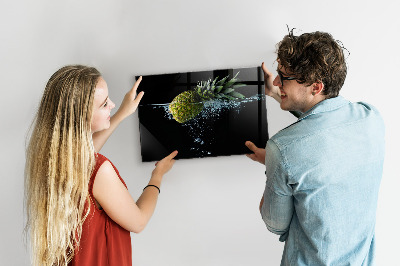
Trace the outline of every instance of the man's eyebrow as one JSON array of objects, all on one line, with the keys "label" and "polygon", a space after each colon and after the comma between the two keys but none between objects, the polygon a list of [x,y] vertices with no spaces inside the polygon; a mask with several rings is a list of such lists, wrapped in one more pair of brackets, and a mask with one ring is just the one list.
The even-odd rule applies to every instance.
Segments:
[{"label": "man's eyebrow", "polygon": [[286,77],[291,75],[293,74],[290,74],[284,73],[277,68],[277,70],[278,74],[283,75],[281,76]]}]

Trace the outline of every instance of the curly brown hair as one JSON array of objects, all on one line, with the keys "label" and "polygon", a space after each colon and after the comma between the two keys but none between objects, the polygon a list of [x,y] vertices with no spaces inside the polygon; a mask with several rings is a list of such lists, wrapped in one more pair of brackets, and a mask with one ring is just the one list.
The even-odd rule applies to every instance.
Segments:
[{"label": "curly brown hair", "polygon": [[285,69],[287,73],[296,77],[298,82],[302,84],[304,83],[308,86],[316,82],[321,82],[325,85],[322,93],[328,98],[332,98],[338,96],[339,92],[343,85],[347,74],[347,68],[343,51],[345,49],[342,45],[340,41],[336,41],[329,33],[321,32],[305,33],[299,36],[295,36],[292,29],[277,45],[277,60]]}]

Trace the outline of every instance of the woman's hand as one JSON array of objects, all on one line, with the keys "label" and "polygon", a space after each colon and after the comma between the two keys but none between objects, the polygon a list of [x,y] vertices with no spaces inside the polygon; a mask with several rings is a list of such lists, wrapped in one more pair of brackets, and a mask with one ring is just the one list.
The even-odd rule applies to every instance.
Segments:
[{"label": "woman's hand", "polygon": [[94,147],[96,152],[99,152],[109,137],[121,122],[128,116],[135,112],[144,93],[143,91],[136,96],[136,91],[143,77],[140,77],[135,83],[130,91],[126,94],[120,107],[116,113],[111,117],[110,124],[110,128],[97,132],[92,135]]},{"label": "woman's hand", "polygon": [[[127,189],[121,181],[115,169],[109,161],[105,161],[100,167],[97,173],[93,186],[93,194],[96,200],[103,208],[107,214],[111,219],[122,227],[132,232],[138,233],[142,231],[148,223],[155,209],[159,193],[159,191],[154,188],[150,189],[150,188],[145,189],[137,201],[134,201]],[[149,185],[160,187],[162,176],[170,170],[175,161],[173,158],[177,155],[178,151],[175,151],[157,163],[150,180]]]},{"label": "woman's hand", "polygon": [[153,171],[153,176],[162,176],[168,172],[172,167],[175,162],[174,157],[179,153],[176,150],[161,160],[155,163],[156,167]]},{"label": "woman's hand", "polygon": [[264,165],[265,163],[265,156],[266,150],[264,149],[258,148],[255,144],[250,141],[246,141],[245,145],[252,151],[255,153],[251,154],[246,154],[246,156],[253,160],[258,162]]},{"label": "woman's hand", "polygon": [[121,105],[116,113],[117,114],[121,115],[122,119],[124,119],[135,112],[138,106],[140,101],[144,95],[144,91],[140,92],[136,97],[136,92],[139,85],[142,80],[142,76],[141,75],[137,81],[136,81],[131,90],[127,92],[121,104]]},{"label": "woman's hand", "polygon": [[263,62],[261,67],[264,73],[265,92],[265,94],[276,99],[280,104],[281,100],[281,95],[279,87],[273,85],[274,77],[270,71],[268,70]]}]

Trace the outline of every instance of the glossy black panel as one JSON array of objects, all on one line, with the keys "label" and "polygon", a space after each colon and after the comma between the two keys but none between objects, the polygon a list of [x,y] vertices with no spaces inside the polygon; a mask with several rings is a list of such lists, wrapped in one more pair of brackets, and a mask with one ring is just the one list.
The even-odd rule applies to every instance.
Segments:
[{"label": "glossy black panel", "polygon": [[[177,159],[244,154],[250,152],[244,144],[246,140],[252,141],[259,147],[265,147],[268,137],[268,132],[263,75],[260,67],[252,68],[229,69],[143,76],[143,79],[138,89],[138,93],[143,90],[145,94],[138,108],[142,161],[158,161],[174,150],[179,150]],[[226,101],[217,99],[202,102],[202,111],[194,118],[184,123],[177,123],[170,112],[169,106],[175,97],[184,91],[191,90],[201,81],[212,80],[218,77],[218,80],[229,75],[229,79],[234,77],[239,72],[237,78],[239,82],[246,85],[235,90],[240,93],[246,98]]]}]

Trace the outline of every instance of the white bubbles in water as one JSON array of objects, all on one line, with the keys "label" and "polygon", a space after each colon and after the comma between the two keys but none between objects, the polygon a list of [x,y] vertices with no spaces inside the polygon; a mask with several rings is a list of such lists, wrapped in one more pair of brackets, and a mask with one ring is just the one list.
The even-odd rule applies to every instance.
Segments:
[{"label": "white bubbles in water", "polygon": [[[199,119],[214,120],[219,118],[224,112],[228,111],[232,112],[233,111],[239,113],[242,105],[246,103],[249,103],[262,100],[265,95],[258,94],[251,97],[249,97],[239,101],[234,101],[212,100],[204,102],[204,106],[203,109],[195,118],[184,123],[181,125],[190,125],[199,122]],[[159,109],[159,108],[163,109],[163,114],[165,119],[171,120],[175,120],[169,110],[169,103],[164,104],[151,104],[147,106],[153,109]]]},{"label": "white bubbles in water", "polygon": [[234,115],[239,114],[243,105],[247,103],[250,103],[262,100],[265,95],[254,95],[254,96],[238,101],[224,101],[214,100],[205,102],[203,110],[193,119],[181,124],[182,126],[187,128],[188,134],[192,137],[193,141],[193,146],[190,150],[196,152],[199,156],[206,155],[211,155],[210,151],[206,150],[206,147],[210,147],[212,145],[216,143],[214,131],[215,125],[218,121],[218,120],[224,116],[226,116],[227,112]]},{"label": "white bubbles in water", "polygon": [[[203,110],[194,118],[184,123],[180,124],[181,126],[186,128],[189,135],[193,140],[193,146],[189,149],[200,156],[211,155],[211,152],[206,149],[206,147],[215,144],[215,139],[214,128],[219,119],[223,118],[228,112],[234,115],[240,113],[242,105],[263,100],[266,95],[258,94],[251,97],[236,101],[230,101],[212,100],[204,102]],[[161,110],[162,113],[165,119],[170,120],[175,120],[169,110],[169,103],[164,104],[152,104],[147,106],[155,110]]]}]

